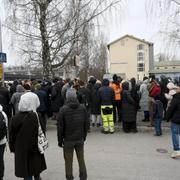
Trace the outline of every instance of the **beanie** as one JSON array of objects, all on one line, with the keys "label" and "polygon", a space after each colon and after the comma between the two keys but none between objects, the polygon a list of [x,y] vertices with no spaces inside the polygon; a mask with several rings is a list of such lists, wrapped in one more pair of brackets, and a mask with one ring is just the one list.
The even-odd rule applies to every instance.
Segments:
[{"label": "beanie", "polygon": [[77,97],[76,90],[73,88],[71,88],[67,90],[66,95],[66,99],[77,99]]}]

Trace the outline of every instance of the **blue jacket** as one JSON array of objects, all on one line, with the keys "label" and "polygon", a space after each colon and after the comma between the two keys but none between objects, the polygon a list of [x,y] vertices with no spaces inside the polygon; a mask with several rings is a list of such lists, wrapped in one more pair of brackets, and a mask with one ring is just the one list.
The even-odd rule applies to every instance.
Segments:
[{"label": "blue jacket", "polygon": [[101,87],[98,91],[98,95],[99,101],[101,105],[112,105],[114,104],[115,94],[113,89],[108,86],[105,86]]},{"label": "blue jacket", "polygon": [[40,102],[40,106],[37,108],[37,112],[42,112],[47,111],[47,96],[45,91],[43,90],[37,90],[36,92],[35,90],[35,95],[36,93],[38,97]]}]

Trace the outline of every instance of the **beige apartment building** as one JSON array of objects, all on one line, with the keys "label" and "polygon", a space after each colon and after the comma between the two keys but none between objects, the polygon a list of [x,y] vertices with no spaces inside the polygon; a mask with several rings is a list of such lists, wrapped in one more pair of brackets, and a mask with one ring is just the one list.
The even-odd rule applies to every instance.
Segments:
[{"label": "beige apartment building", "polygon": [[153,65],[154,59],[153,61],[154,54],[153,47],[153,43],[148,42],[143,39],[140,39],[130,35],[126,35],[108,44],[109,56],[109,66],[110,74],[115,74],[115,73],[119,75],[124,79],[129,79],[133,77],[134,77],[138,80],[142,80],[144,76],[148,76],[151,69],[153,69]]}]

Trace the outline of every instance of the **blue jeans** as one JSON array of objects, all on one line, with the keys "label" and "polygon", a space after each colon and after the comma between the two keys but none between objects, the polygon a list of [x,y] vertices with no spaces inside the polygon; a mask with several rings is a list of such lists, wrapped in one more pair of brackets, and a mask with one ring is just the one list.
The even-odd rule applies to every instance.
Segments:
[{"label": "blue jeans", "polygon": [[155,118],[154,124],[155,130],[156,135],[162,135],[162,130],[161,125],[162,119],[160,118]]},{"label": "blue jeans", "polygon": [[25,177],[24,180],[32,180],[32,176],[28,176],[30,177]]},{"label": "blue jeans", "polygon": [[171,130],[172,136],[173,148],[175,151],[180,150],[179,144],[179,140],[180,128],[180,124],[172,123],[171,124]]},{"label": "blue jeans", "polygon": [[149,111],[144,111],[144,117],[145,119],[149,119]]}]

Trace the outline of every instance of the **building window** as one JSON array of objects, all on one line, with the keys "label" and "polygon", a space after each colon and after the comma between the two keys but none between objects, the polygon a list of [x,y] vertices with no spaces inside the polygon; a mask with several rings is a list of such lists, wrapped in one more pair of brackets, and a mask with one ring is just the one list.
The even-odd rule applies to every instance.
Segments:
[{"label": "building window", "polygon": [[125,45],[125,41],[123,40],[121,40],[121,46],[124,46]]},{"label": "building window", "polygon": [[144,49],[144,45],[142,44],[140,44],[137,46],[137,50],[143,50]]},{"label": "building window", "polygon": [[139,72],[143,72],[145,70],[144,63],[138,63],[137,70]]},{"label": "building window", "polygon": [[137,57],[138,61],[144,61],[144,53],[140,52],[138,52]]}]

